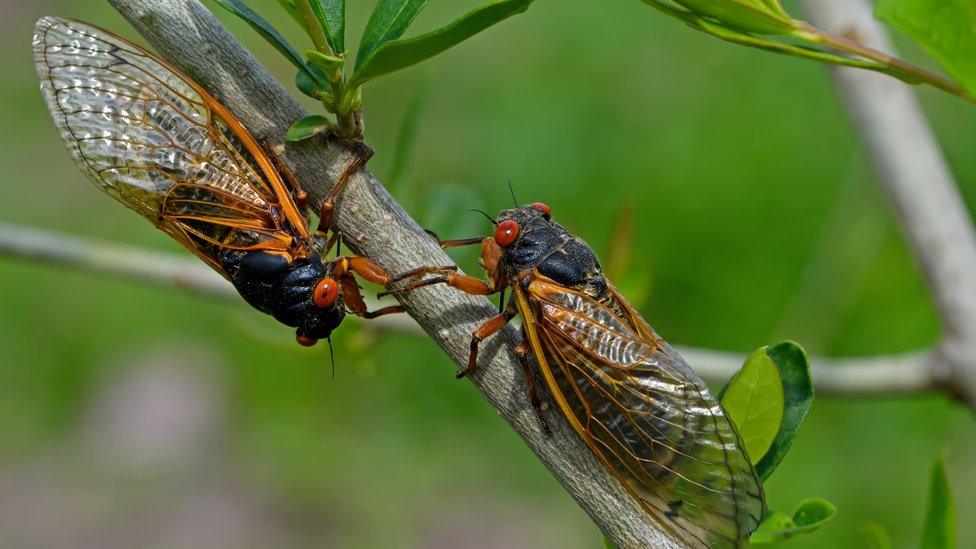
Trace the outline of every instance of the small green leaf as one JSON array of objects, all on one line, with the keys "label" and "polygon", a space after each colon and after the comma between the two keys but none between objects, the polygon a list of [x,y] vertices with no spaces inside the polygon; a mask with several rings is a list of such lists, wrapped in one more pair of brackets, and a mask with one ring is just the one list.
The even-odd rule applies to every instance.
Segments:
[{"label": "small green leaf", "polygon": [[342,69],[345,62],[343,58],[324,54],[315,50],[308,50],[306,53],[310,66],[313,67],[323,74],[332,82],[338,81],[342,73]]},{"label": "small green leaf", "polygon": [[787,34],[797,29],[795,23],[775,0],[673,0],[678,4],[682,5],[695,13],[712,19],[724,25],[741,30],[761,34]]},{"label": "small green leaf", "polygon": [[309,77],[307,72],[300,70],[296,72],[295,81],[295,85],[303,94],[314,99],[319,100],[319,89],[316,83]]},{"label": "small green leaf", "polygon": [[891,24],[914,39],[972,94],[976,94],[976,3],[971,0],[880,0],[875,8],[877,17]]},{"label": "small green leaf", "polygon": [[861,539],[861,546],[867,549],[892,549],[892,544],[888,532],[881,524],[874,522],[868,522],[863,525],[858,532]]},{"label": "small green leaf", "polygon": [[954,549],[956,545],[955,512],[945,468],[945,454],[938,457],[934,462],[931,470],[928,500],[921,544],[921,549]]},{"label": "small green leaf", "polygon": [[[296,74],[295,81],[296,87],[304,94],[316,100],[322,100],[325,95],[329,94],[328,77],[325,73],[321,72],[319,68],[309,63],[307,72],[299,70]],[[313,81],[309,75],[313,75],[316,80]]]},{"label": "small green leaf", "polygon": [[298,53],[274,27],[240,0],[215,0],[218,4],[243,20],[301,71],[305,71],[310,79],[314,81],[315,77],[309,70],[303,59]]},{"label": "small green leaf", "polygon": [[743,366],[730,381],[720,397],[722,405],[738,429],[748,456],[764,456],[771,446],[778,433],[784,414],[784,398],[782,382],[776,365],[766,352],[767,347],[762,347],[750,355]]},{"label": "small green leaf", "polygon": [[813,402],[813,387],[807,360],[803,349],[795,343],[787,341],[766,348],[765,352],[777,367],[784,397],[784,411],[777,435],[768,451],[757,460],[756,470],[762,480],[766,480],[786,455]]},{"label": "small green leaf", "polygon": [[818,498],[811,498],[801,501],[791,517],[777,511],[769,511],[760,525],[750,538],[750,542],[756,544],[766,544],[786,540],[796,535],[815,531],[834,518],[836,514],[836,507],[828,501]]},{"label": "small green leaf", "polygon": [[345,52],[344,36],[345,28],[345,0],[310,0],[312,9],[323,28],[327,39],[335,54],[341,54]]},{"label": "small green leaf", "polygon": [[497,0],[477,8],[446,26],[431,32],[413,38],[384,43],[358,67],[350,80],[349,87],[355,88],[376,77],[399,70],[433,57],[501,21],[526,10],[533,0]]},{"label": "small green leaf", "polygon": [[298,142],[312,137],[321,131],[328,129],[330,125],[329,121],[325,116],[319,115],[307,115],[296,121],[286,132],[285,139],[291,142]]},{"label": "small green leaf", "polygon": [[809,528],[813,527],[818,528],[831,519],[836,515],[836,507],[830,502],[820,498],[809,498],[802,501],[794,512],[792,517],[795,524],[800,528]]},{"label": "small green leaf", "polygon": [[376,5],[364,30],[356,60],[355,68],[358,69],[372,55],[375,50],[385,43],[399,38],[422,10],[426,7],[428,0],[379,0]]},{"label": "small green leaf", "polygon": [[603,543],[604,549],[618,549],[608,537],[604,536],[603,539]]}]

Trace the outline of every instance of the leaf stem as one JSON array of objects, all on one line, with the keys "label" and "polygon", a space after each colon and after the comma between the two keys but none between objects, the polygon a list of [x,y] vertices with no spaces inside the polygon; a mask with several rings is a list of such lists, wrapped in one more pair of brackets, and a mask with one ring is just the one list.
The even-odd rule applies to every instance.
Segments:
[{"label": "leaf stem", "polygon": [[847,37],[835,35],[824,32],[805,22],[800,22],[801,32],[804,38],[813,43],[824,46],[834,51],[860,57],[871,60],[893,69],[898,73],[921,83],[926,83],[970,102],[976,103],[976,97],[968,92],[958,83],[953,80],[888,54],[863,45]]},{"label": "leaf stem", "polygon": [[[329,80],[331,91],[331,99],[321,98],[327,110],[335,112],[338,131],[341,136],[355,138],[362,135],[362,122],[357,122],[357,118],[353,110],[342,100],[346,95],[346,84],[344,75],[341,71],[336,81]],[[322,26],[311,6],[310,0],[295,0],[296,7],[303,21],[309,36],[318,51],[330,56],[336,55],[329,44]]]}]

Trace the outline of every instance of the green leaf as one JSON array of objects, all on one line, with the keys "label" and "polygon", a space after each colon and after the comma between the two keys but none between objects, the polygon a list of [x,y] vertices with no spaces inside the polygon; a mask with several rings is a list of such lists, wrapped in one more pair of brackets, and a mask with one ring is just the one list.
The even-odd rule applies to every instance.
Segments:
[{"label": "green leaf", "polygon": [[783,388],[777,366],[766,352],[767,347],[762,347],[750,355],[743,366],[730,381],[720,397],[722,405],[738,429],[748,456],[764,456],[771,446],[777,435],[784,413],[784,402]]},{"label": "green leaf", "polygon": [[299,70],[296,74],[295,79],[295,85],[303,94],[314,99],[319,100],[319,92],[320,88],[318,86],[308,75],[306,71]]},{"label": "green leaf", "polygon": [[892,543],[886,529],[881,524],[874,522],[868,522],[859,529],[859,536],[861,539],[861,546],[867,549],[892,549]]},{"label": "green leaf", "polygon": [[243,20],[301,71],[308,73],[309,79],[314,81],[315,77],[309,70],[303,59],[298,53],[274,27],[240,0],[215,0],[218,4]]},{"label": "green leaf", "polygon": [[750,538],[750,543],[759,544],[772,543],[785,540],[800,534],[815,531],[834,518],[836,514],[836,507],[828,501],[818,498],[811,498],[801,501],[791,517],[777,511],[769,511],[757,529]]},{"label": "green leaf", "polygon": [[295,5],[294,0],[277,0],[278,3],[300,27],[304,28],[304,24],[300,15]]},{"label": "green leaf", "polygon": [[345,28],[345,0],[310,0],[310,4],[326,35],[327,40],[334,53],[338,55],[345,52],[344,36]]},{"label": "green leaf", "polygon": [[310,66],[326,76],[331,82],[335,82],[340,78],[345,61],[343,58],[324,54],[315,50],[308,50],[306,53]]},{"label": "green leaf", "polygon": [[945,454],[938,457],[934,462],[931,470],[928,500],[921,544],[921,549],[952,549],[956,547],[955,512],[945,468]]},{"label": "green leaf", "polygon": [[976,3],[971,0],[880,0],[875,8],[877,17],[891,24],[914,39],[972,94],[976,94]]},{"label": "green leaf", "polygon": [[603,539],[603,545],[604,549],[617,549],[615,545],[613,543],[608,537],[604,536]]},{"label": "green leaf", "polygon": [[318,133],[329,128],[330,124],[327,117],[320,115],[306,115],[295,122],[286,132],[285,139],[291,142],[298,142],[312,137]]},{"label": "green leaf", "polygon": [[756,471],[763,480],[767,479],[783,459],[791,446],[813,402],[813,387],[807,360],[803,349],[795,343],[787,341],[766,348],[765,352],[777,367],[781,383],[784,402],[784,412],[776,437],[768,451],[756,463]]},{"label": "green leaf", "polygon": [[724,25],[741,30],[761,34],[787,34],[797,29],[795,22],[785,12],[776,0],[673,0],[677,3],[697,14],[711,18]]},{"label": "green leaf", "polygon": [[372,55],[375,50],[385,43],[399,38],[422,10],[426,7],[428,0],[378,0],[376,5],[364,30],[357,55],[355,67],[357,70]]},{"label": "green leaf", "polygon": [[[296,74],[295,81],[296,87],[304,94],[316,100],[322,100],[325,95],[329,94],[328,76],[317,67],[315,65],[309,64],[306,71],[299,70]],[[314,82],[311,77],[315,78]]]},{"label": "green leaf", "polygon": [[349,87],[355,88],[370,80],[382,75],[402,69],[430,58],[479,33],[504,19],[525,11],[533,0],[497,0],[477,8],[446,26],[414,38],[394,41],[383,44],[358,67],[350,80]]}]

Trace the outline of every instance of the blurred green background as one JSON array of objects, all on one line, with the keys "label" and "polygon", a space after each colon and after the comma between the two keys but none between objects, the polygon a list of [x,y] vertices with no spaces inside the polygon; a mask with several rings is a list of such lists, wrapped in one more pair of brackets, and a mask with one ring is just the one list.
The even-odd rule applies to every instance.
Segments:
[{"label": "blurred green background", "polygon": [[[469,236],[487,228],[467,207],[493,211],[509,204],[509,179],[523,201],[545,200],[559,220],[605,255],[623,203],[635,212],[631,272],[620,279],[649,321],[672,343],[744,351],[785,338],[797,340],[811,353],[833,355],[896,353],[933,345],[939,337],[939,324],[908,251],[822,66],[725,44],[700,35],[633,1],[540,0],[527,11],[428,63],[366,86],[367,141],[378,151],[370,166],[419,220],[442,235]],[[0,257],[0,547],[265,547],[601,547],[599,531],[468,383],[453,380],[453,365],[427,340],[347,322],[336,339],[336,376],[332,380],[325,351],[294,346],[291,332],[247,308],[150,286]],[[858,546],[858,530],[869,520],[886,526],[898,547],[914,547],[920,537],[929,465],[939,451],[949,449],[948,467],[960,518],[976,516],[976,430],[971,414],[938,395],[884,399],[818,398],[789,456],[766,485],[770,506],[789,512],[802,497],[821,496],[837,504],[838,518],[821,532],[787,542],[794,547]],[[142,220],[92,188],[72,164],[43,106],[29,48],[34,21],[44,14],[81,18],[133,38],[133,30],[102,1],[0,1],[0,114],[0,165],[5,166],[0,220],[190,255]],[[976,203],[976,108],[922,88],[920,96],[971,207]],[[421,107],[413,155],[396,181],[387,179],[404,114],[413,103]],[[279,78],[291,84],[292,69],[240,22],[218,14]],[[444,24],[476,2],[432,2],[410,33]],[[355,45],[373,2],[349,2],[348,41]],[[252,2],[297,43],[303,39],[272,2]],[[961,546],[976,545],[976,522],[959,523]],[[899,44],[910,60],[927,61],[903,39]],[[474,257],[460,255],[471,271]]]}]

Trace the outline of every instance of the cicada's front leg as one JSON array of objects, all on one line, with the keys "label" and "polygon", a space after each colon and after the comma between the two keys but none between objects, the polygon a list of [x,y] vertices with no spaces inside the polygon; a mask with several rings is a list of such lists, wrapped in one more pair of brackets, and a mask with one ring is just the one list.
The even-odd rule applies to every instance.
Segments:
[{"label": "cicada's front leg", "polygon": [[[389,283],[394,284],[408,280],[420,278],[401,287],[392,289],[379,293],[378,297],[382,298],[387,295],[406,293],[424,287],[439,284],[445,284],[472,295],[491,295],[498,292],[503,288],[494,288],[490,283],[475,277],[458,273],[458,266],[426,267],[421,267],[407,271],[391,278]],[[430,274],[439,275],[428,278],[421,278]]]},{"label": "cicada's front leg", "polygon": [[354,274],[370,282],[386,285],[390,283],[390,277],[382,267],[363,257],[355,256],[338,257],[333,263],[333,274],[340,282],[343,292],[343,298],[346,306],[352,313],[364,318],[370,319],[389,314],[405,312],[404,306],[396,305],[384,307],[374,311],[368,311],[367,307]]}]

